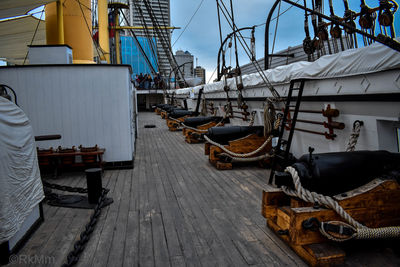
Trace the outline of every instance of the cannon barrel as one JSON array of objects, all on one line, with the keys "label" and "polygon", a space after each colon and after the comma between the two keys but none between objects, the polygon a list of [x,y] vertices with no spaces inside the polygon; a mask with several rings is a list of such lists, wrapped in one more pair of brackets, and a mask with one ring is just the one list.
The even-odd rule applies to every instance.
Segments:
[{"label": "cannon barrel", "polygon": [[256,134],[260,136],[262,136],[264,131],[264,127],[262,126],[231,126],[229,127],[213,127],[209,129],[206,135],[213,141],[223,145],[227,145],[229,141],[235,140],[246,136],[252,134]]},{"label": "cannon barrel", "polygon": [[176,119],[187,116],[194,116],[198,115],[198,113],[194,111],[190,111],[181,109],[175,109],[170,112],[169,112],[168,116],[171,118],[175,118]]},{"label": "cannon barrel", "polygon": [[[300,158],[298,162],[292,165],[298,172],[302,186],[311,191],[330,196],[342,193],[359,187],[371,181],[376,178],[384,176],[399,176],[400,166],[400,153],[393,153],[386,151],[356,151],[352,152],[339,152],[305,155]],[[278,187],[284,185],[294,188],[291,175],[287,173],[277,172],[275,175],[275,182]]]},{"label": "cannon barrel", "polygon": [[212,122],[220,122],[223,120],[224,123],[229,123],[229,118],[224,118],[220,116],[209,116],[207,117],[201,116],[199,117],[187,118],[184,120],[184,124],[187,126],[191,127],[195,127]]}]

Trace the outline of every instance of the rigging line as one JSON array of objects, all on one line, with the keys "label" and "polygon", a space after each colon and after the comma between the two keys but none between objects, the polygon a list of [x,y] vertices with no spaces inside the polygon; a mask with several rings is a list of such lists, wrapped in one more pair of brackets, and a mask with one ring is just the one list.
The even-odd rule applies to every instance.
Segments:
[{"label": "rigging line", "polygon": [[[158,52],[151,37],[151,36],[144,18],[143,13],[141,7],[135,2],[137,1],[133,1],[137,12],[140,13],[139,16],[141,19],[140,21],[142,26],[144,29],[145,34],[147,38],[148,43],[151,49],[151,51],[153,55],[156,60],[156,63],[159,71],[160,64],[159,66],[159,62],[158,59],[159,57]],[[157,55],[156,57],[156,52],[153,50],[155,50],[157,51]]]},{"label": "rigging line", "polygon": [[[280,1],[278,9],[277,21],[276,22],[274,36],[272,48],[271,54],[275,53],[274,52],[275,44],[276,40],[277,30],[279,22],[280,11],[281,5],[282,2]],[[270,62],[270,66],[272,63],[272,61],[273,57],[271,57]]]},{"label": "rigging line", "polygon": [[[161,12],[162,23],[164,27],[164,30],[165,34],[167,37],[170,43],[170,34],[171,34],[169,30],[166,28],[168,27],[170,23],[169,24],[169,20],[167,24],[165,17],[164,16],[164,11],[163,13],[161,5],[160,0],[157,0],[159,9],[160,14]],[[163,29],[160,30],[163,31]]]},{"label": "rigging line", "polygon": [[[96,51],[100,60],[101,57],[99,52],[99,48],[98,45],[93,38],[92,33],[91,35],[91,30],[85,16],[80,0],[74,0],[77,1],[79,3],[80,9],[86,25],[90,36],[92,40],[92,43],[95,45]],[[100,50],[102,54],[103,58],[105,56],[102,50]]]},{"label": "rigging line", "polygon": [[197,13],[201,6],[204,1],[205,0],[201,0],[201,1],[197,8],[186,25],[185,26],[183,30],[173,44],[172,46],[173,48],[176,43],[180,38],[190,24],[192,20]]},{"label": "rigging line", "polygon": [[[242,39],[238,38],[239,42],[246,53],[248,56],[250,60],[251,58],[251,57],[249,53],[246,49],[247,48],[250,52],[250,49],[245,41],[243,36],[239,30],[238,33]],[[229,25],[233,31],[237,31],[238,29],[236,25],[232,25],[228,19],[228,16],[230,17],[229,13],[228,13],[227,9],[226,11],[228,14],[227,16],[224,11],[224,10],[221,9],[221,10]],[[243,39],[243,43],[242,41]]]},{"label": "rigging line", "polygon": [[[163,37],[164,36],[161,36],[159,32],[156,29],[153,30],[153,34],[155,30],[156,34],[157,35],[162,46],[165,53],[166,53],[167,55],[168,51],[166,51],[164,42]],[[151,20],[152,24],[154,27],[154,28],[158,27],[157,26],[154,21],[150,13],[148,11],[148,14]]]},{"label": "rigging line", "polygon": [[207,83],[211,83],[210,82],[218,67],[216,67],[210,77]]},{"label": "rigging line", "polygon": [[[268,88],[271,92],[274,97],[276,98],[280,98],[279,93],[277,92],[269,81],[263,70],[259,64],[257,60],[256,61],[252,61],[251,62],[254,66]],[[227,21],[232,30],[235,30],[233,26],[228,19],[229,14],[225,6],[225,9],[228,14],[228,15],[226,14],[222,8],[221,10]],[[241,39],[239,37],[239,42],[242,46],[244,50],[251,61],[251,57],[251,56],[244,46]],[[247,48],[250,52],[250,49],[244,39],[243,36],[240,31],[238,32]]]},{"label": "rigging line", "polygon": [[216,0],[217,8],[218,22],[219,26],[220,42],[221,46],[223,41],[222,38],[222,30],[220,16],[220,11],[219,2],[220,1]]},{"label": "rigging line", "polygon": [[164,40],[165,36],[164,37],[164,32],[159,31],[158,26],[159,26],[158,21],[155,21],[153,16],[151,7],[148,6],[148,3],[144,2],[146,9],[151,20],[152,24],[161,44],[162,48],[164,51],[166,55],[171,68],[175,67],[174,66],[174,63],[172,59],[171,58],[171,52],[167,43],[166,45]]},{"label": "rigging line", "polygon": [[[279,18],[279,16],[281,16],[290,10],[293,6],[292,5],[290,6],[281,13],[280,14],[280,15],[275,17],[271,19],[271,21],[275,20]],[[258,27],[266,24],[266,23],[265,21],[264,23],[261,23],[254,26]],[[301,0],[297,0],[297,1],[294,2],[297,3]]]},{"label": "rigging line", "polygon": [[[143,2],[146,8],[148,14],[151,20],[152,24],[153,25],[157,35],[158,35],[160,39],[160,43],[168,48],[169,48],[168,45],[166,45],[166,40],[168,40],[168,33],[167,31],[165,36],[164,31],[162,31],[159,22],[158,24],[158,20],[154,13],[154,11],[151,5],[148,1],[144,0],[143,1]],[[165,50],[165,47],[162,48]],[[168,50],[169,51],[171,49],[168,49]]]},{"label": "rigging line", "polygon": [[[150,68],[152,73],[155,74],[155,72],[154,68],[151,63],[146,54],[143,48],[139,42],[136,35],[132,29],[129,29],[132,35],[133,36],[136,43],[141,53],[144,57],[146,62]],[[123,17],[128,24],[129,26],[129,23],[124,13],[122,12]]]},{"label": "rigging line", "polygon": [[158,1],[159,10],[161,14],[163,26],[165,27],[164,30],[166,34],[167,38],[170,33],[168,29],[166,28],[169,26],[169,22],[168,24],[165,19],[164,14],[162,11],[162,9],[161,5],[160,0],[156,0]]},{"label": "rigging line", "polygon": [[[237,70],[239,67],[239,63],[237,47],[237,37],[236,32],[234,32],[234,36],[235,52],[236,66]],[[235,23],[234,20],[234,16],[233,5],[232,0],[230,0],[231,12],[232,22],[232,26],[233,24],[234,28],[237,28]]]},{"label": "rigging line", "polygon": [[[161,38],[161,40],[163,40],[161,43],[162,44],[165,51],[168,50],[169,52],[170,53],[166,53],[171,66],[171,67],[175,67],[178,66],[177,62],[174,55],[173,56],[172,48],[168,43],[165,45],[162,35],[161,34],[159,31],[159,27],[155,27],[157,33]],[[155,17],[154,16],[152,9],[147,0],[143,0],[149,15],[152,21],[154,27],[155,26],[159,26],[157,18]],[[182,72],[180,69],[181,68],[178,68],[178,72],[183,80],[186,85],[186,81]],[[166,50],[164,46],[168,47],[167,48]]]},{"label": "rigging line", "polygon": [[[32,45],[38,30],[38,28],[40,24],[44,11],[44,7],[43,10],[41,12],[40,19],[39,19],[37,24],[33,35],[31,40],[30,45]],[[29,53],[29,49],[28,49],[23,62],[23,64],[24,66]]]},{"label": "rigging line", "polygon": [[143,2],[146,8],[148,14],[150,18],[155,31],[159,38],[159,39],[164,51],[165,52],[169,62],[170,62],[171,67],[173,67],[173,64],[170,53],[172,53],[172,51],[169,46],[168,44],[169,43],[164,40],[168,39],[169,41],[168,34],[167,32],[167,37],[165,37],[164,32],[160,30],[160,26],[156,17],[154,17],[153,10],[151,6],[147,1],[143,0]]}]

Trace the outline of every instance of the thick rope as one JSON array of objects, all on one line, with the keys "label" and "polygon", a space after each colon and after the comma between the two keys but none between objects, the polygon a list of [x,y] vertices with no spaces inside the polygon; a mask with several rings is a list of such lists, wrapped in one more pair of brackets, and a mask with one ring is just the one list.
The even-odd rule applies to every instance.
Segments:
[{"label": "thick rope", "polygon": [[[299,197],[305,201],[313,203],[316,203],[327,206],[335,211],[345,220],[351,225],[356,228],[361,228],[365,227],[352,218],[338,203],[338,202],[331,197],[322,195],[315,192],[312,192],[306,189],[301,186],[301,182],[297,172],[295,168],[291,167],[286,167],[285,171],[290,173],[292,177],[295,188],[295,192],[290,192]],[[288,191],[294,191],[284,186],[282,188],[284,192]]]},{"label": "thick rope", "polygon": [[[285,171],[291,174],[295,188],[295,191],[285,186],[282,186],[282,190],[287,194],[291,196],[297,197],[307,202],[316,203],[323,205],[332,209],[348,223],[349,223],[352,228],[353,226],[356,233],[348,238],[343,238],[343,239],[334,237],[325,231],[324,226],[323,228],[324,223],[321,223],[320,231],[323,235],[332,240],[337,241],[345,241],[353,238],[360,239],[390,238],[396,237],[400,237],[400,227],[396,226],[392,227],[372,228],[369,228],[361,224],[354,219],[340,206],[338,202],[331,197],[322,195],[315,192],[311,192],[301,186],[300,179],[297,172],[295,168],[291,167],[287,167]],[[344,225],[347,226],[344,222],[339,222]]]},{"label": "thick rope", "polygon": [[272,103],[273,102],[268,101],[264,108],[264,113],[263,111],[264,119],[264,136],[269,136],[272,130],[273,121],[275,117],[275,109]]},{"label": "thick rope", "polygon": [[255,121],[255,119],[256,111],[252,111],[251,116],[252,114],[249,124],[249,126],[253,126],[253,125]]},{"label": "thick rope", "polygon": [[272,157],[274,156],[268,154],[262,155],[255,157],[244,158],[238,157],[233,157],[228,154],[224,153],[221,153],[220,156],[224,156],[229,157],[232,161],[243,162],[251,162],[258,161]]},{"label": "thick rope", "polygon": [[355,150],[355,147],[357,143],[359,137],[362,124],[362,122],[358,121],[355,121],[353,127],[352,132],[349,139],[348,143],[346,147],[346,152],[350,152]]},{"label": "thick rope", "polygon": [[[229,150],[222,145],[213,141],[208,137],[205,135],[204,137],[207,142],[213,145],[218,147],[226,153],[234,157],[241,158],[247,158],[253,156],[262,151],[271,140],[273,136],[271,135],[267,138],[265,142],[258,148],[255,150],[251,152],[242,154],[240,153],[236,153],[232,151]],[[275,123],[275,127],[273,128],[277,129],[278,128],[280,123],[280,119],[278,118]]]},{"label": "thick rope", "polygon": [[266,140],[260,147],[255,150],[251,152],[242,154],[240,153],[236,153],[232,151],[229,150],[222,145],[213,141],[208,137],[205,135],[204,137],[207,142],[213,145],[218,147],[228,154],[234,157],[245,158],[250,157],[258,153],[263,150],[270,141],[271,141],[272,137],[273,136],[269,136]]}]

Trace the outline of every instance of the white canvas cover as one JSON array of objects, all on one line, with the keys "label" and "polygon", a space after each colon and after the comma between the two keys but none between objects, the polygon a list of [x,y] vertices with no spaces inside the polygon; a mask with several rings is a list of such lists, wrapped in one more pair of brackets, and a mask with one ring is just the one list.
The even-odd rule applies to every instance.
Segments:
[{"label": "white canvas cover", "polygon": [[19,230],[25,219],[36,205],[44,198],[43,188],[40,176],[32,127],[27,117],[21,109],[12,102],[0,96],[0,243],[7,241]]},{"label": "white canvas cover", "polygon": [[[369,46],[356,49],[350,49],[336,54],[324,56],[313,62],[302,61],[264,71],[267,78],[273,85],[289,83],[292,79],[324,79],[344,77],[366,74],[393,69],[400,68],[400,52],[394,50],[380,43],[376,43]],[[263,86],[264,82],[259,73],[251,73],[253,74],[243,75],[243,84],[245,88]],[[213,83],[204,85],[204,93],[218,92],[223,91],[224,85],[223,81]],[[235,78],[227,79],[227,84],[231,90],[236,90],[236,85]],[[176,90],[176,94],[184,94],[191,90],[184,89]],[[198,93],[198,88],[193,88],[194,93]]]}]

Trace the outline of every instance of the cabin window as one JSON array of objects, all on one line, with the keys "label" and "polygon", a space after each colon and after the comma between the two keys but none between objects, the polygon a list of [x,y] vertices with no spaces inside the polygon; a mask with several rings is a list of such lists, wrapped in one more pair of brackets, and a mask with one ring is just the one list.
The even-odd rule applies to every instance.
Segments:
[{"label": "cabin window", "polygon": [[386,150],[392,152],[400,152],[400,121],[378,120],[377,121],[378,145],[379,143],[378,149],[382,150]]}]

